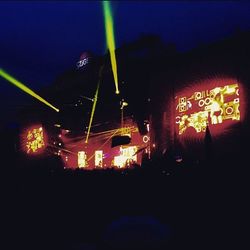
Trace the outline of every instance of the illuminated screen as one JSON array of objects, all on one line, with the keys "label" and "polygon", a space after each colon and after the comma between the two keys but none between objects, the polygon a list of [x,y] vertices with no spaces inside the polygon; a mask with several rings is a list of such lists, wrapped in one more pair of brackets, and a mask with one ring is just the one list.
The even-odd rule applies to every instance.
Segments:
[{"label": "illuminated screen", "polygon": [[240,91],[238,83],[227,85],[223,85],[220,87],[212,87],[204,89],[200,91],[195,91],[180,95],[175,98],[175,121],[177,128],[177,132],[180,136],[192,131],[197,134],[198,133],[204,133],[208,124],[210,128],[215,127],[219,128],[222,125],[228,125],[235,121],[239,121],[241,117],[240,110]]},{"label": "illuminated screen", "polygon": [[46,147],[46,139],[45,141],[46,136],[44,131],[42,127],[40,126],[33,126],[27,129],[26,129],[22,136],[23,144],[23,150],[28,154],[38,154],[42,152]]},{"label": "illuminated screen", "polygon": [[120,147],[120,155],[114,157],[114,165],[119,167],[120,168],[126,167],[133,163],[137,161],[137,157],[136,153],[137,151],[137,147],[135,146],[130,146],[128,147]]},{"label": "illuminated screen", "polygon": [[95,153],[95,166],[102,167],[103,167],[103,151],[101,150],[96,150]]},{"label": "illuminated screen", "polygon": [[86,161],[86,157],[87,157],[85,152],[83,151],[79,151],[78,154],[78,167],[81,168],[87,167]]}]

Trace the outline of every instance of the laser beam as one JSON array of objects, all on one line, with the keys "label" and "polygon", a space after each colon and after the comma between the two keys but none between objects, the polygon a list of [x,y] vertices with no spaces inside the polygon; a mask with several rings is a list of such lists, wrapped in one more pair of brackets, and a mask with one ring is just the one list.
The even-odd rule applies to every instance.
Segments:
[{"label": "laser beam", "polygon": [[109,50],[110,53],[111,63],[114,79],[116,91],[116,92],[114,93],[119,94],[118,82],[117,67],[115,52],[115,43],[113,25],[113,18],[112,16],[110,2],[108,1],[104,1],[102,2],[103,6],[104,16],[105,24],[106,38],[107,46]]},{"label": "laser beam", "polygon": [[93,119],[96,106],[99,90],[99,87],[102,80],[102,76],[104,67],[104,64],[100,67],[98,77],[99,75],[99,79],[98,81],[96,90],[93,102],[91,114],[88,128],[87,135],[85,141],[85,143],[88,143],[88,139],[89,137],[90,131],[92,124]]},{"label": "laser beam", "polygon": [[96,106],[98,95],[99,91],[99,87],[100,81],[98,84],[94,98],[94,100],[92,108],[91,115],[88,128],[87,135],[85,141],[85,143],[88,143],[88,140],[91,127],[93,119]]},{"label": "laser beam", "polygon": [[48,106],[53,109],[57,112],[59,112],[59,109],[58,109],[44,99],[22,83],[7,73],[2,69],[0,67],[0,76],[4,78],[6,80],[14,85],[28,94],[32,96]]}]

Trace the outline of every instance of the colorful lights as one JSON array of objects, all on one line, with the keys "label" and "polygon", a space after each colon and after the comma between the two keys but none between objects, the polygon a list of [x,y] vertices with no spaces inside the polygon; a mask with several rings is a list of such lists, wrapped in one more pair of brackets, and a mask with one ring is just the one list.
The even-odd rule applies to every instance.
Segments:
[{"label": "colorful lights", "polygon": [[46,147],[45,136],[46,138],[44,131],[42,127],[38,126],[34,126],[26,130],[23,137],[24,141],[24,151],[28,154],[35,154],[43,152],[43,151]]},{"label": "colorful lights", "polygon": [[59,112],[59,109],[58,109],[41,97],[29,88],[22,83],[15,79],[15,78],[11,76],[2,69],[0,69],[0,76],[4,77],[3,78],[11,83],[25,92],[30,95],[42,102],[48,106],[53,109],[57,112]]},{"label": "colorful lights", "polygon": [[[83,143],[85,140],[85,136],[81,136],[76,138],[65,136],[66,134],[62,131],[58,134],[61,134],[61,140],[63,147],[62,152],[60,156],[66,168],[76,169],[77,168],[82,168],[85,170],[104,169],[113,168],[117,170],[121,168],[132,167],[136,165],[140,165],[142,161],[143,155],[147,153],[144,146],[150,146],[143,141],[143,135],[140,134],[137,125],[131,120],[126,119],[125,122],[126,133],[129,133],[131,137],[131,141],[128,145],[124,146],[111,147],[112,139],[116,134],[120,134],[121,128],[117,128],[110,130],[95,133],[91,133],[89,137],[88,143]],[[65,155],[69,159],[66,161]]]},{"label": "colorful lights", "polygon": [[103,7],[105,23],[106,37],[107,46],[109,50],[110,53],[111,63],[114,79],[116,91],[116,92],[114,93],[119,94],[118,81],[117,70],[117,66],[115,52],[115,43],[113,25],[113,18],[112,16],[110,2],[108,1],[103,1]]},{"label": "colorful lights", "polygon": [[222,124],[229,121],[240,121],[240,108],[239,85],[236,83],[228,85],[225,85],[222,87],[209,88],[205,90],[194,92],[188,95],[182,95],[176,98],[176,111],[177,113],[175,122],[178,126],[178,134],[181,135],[186,133],[187,129],[192,128],[194,129],[196,133],[205,132],[207,125],[215,125]]}]

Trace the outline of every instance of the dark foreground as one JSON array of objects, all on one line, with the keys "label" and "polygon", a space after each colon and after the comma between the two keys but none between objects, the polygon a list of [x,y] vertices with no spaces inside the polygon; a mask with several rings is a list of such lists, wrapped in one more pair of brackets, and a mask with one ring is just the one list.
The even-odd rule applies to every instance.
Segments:
[{"label": "dark foreground", "polygon": [[231,167],[222,167],[218,172],[218,166],[211,166],[205,163],[196,165],[180,164],[175,164],[167,166],[168,162],[158,161],[141,168],[123,172],[107,171],[96,171],[92,172],[80,171],[72,171],[54,168],[47,163],[27,168],[10,167],[8,171],[3,171],[2,189],[3,193],[1,204],[2,208],[2,232],[1,249],[60,249],[64,250],[135,249],[225,249],[229,247],[236,249],[242,249],[246,247],[248,216],[248,182],[246,174]]}]

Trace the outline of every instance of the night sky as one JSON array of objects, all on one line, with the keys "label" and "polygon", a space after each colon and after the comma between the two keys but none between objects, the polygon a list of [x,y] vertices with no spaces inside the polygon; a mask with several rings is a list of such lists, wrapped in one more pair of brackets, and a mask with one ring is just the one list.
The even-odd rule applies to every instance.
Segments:
[{"label": "night sky", "polygon": [[[36,91],[43,87],[52,84],[56,77],[68,69],[74,67],[81,53],[85,51],[91,51],[98,55],[103,55],[106,50],[106,46],[102,7],[101,2],[97,1],[16,1],[0,1],[0,10],[1,37],[0,42],[0,67]],[[144,34],[159,34],[166,43],[174,43],[179,51],[187,51],[201,44],[207,44],[231,35],[237,30],[250,30],[250,2],[228,2],[182,1],[144,1],[116,1],[111,3],[113,10],[116,47],[120,47],[125,43],[134,41]],[[28,102],[31,97],[0,78],[0,95],[1,103],[6,106],[17,105]]]}]

